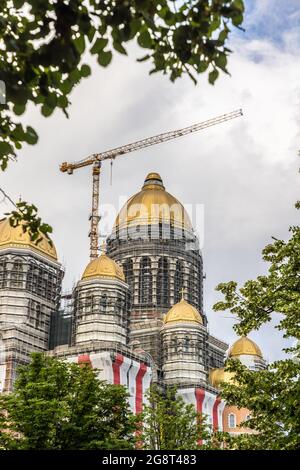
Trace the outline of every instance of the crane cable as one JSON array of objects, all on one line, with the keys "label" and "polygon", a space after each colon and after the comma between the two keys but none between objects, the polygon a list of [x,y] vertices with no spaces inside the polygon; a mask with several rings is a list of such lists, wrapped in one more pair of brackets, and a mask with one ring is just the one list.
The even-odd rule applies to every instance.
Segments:
[{"label": "crane cable", "polygon": [[111,159],[110,164],[110,184],[112,187],[112,182],[113,170],[112,172],[113,168],[113,159]]}]

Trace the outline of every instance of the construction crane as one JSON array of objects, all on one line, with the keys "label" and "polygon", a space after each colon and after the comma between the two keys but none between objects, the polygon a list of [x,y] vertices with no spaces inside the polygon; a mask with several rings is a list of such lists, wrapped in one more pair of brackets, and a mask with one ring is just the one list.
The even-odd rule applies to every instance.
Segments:
[{"label": "construction crane", "polygon": [[72,174],[74,170],[92,165],[93,166],[92,173],[93,177],[92,194],[92,210],[90,218],[91,222],[90,236],[90,259],[92,260],[98,257],[98,226],[100,218],[98,213],[99,209],[100,174],[102,161],[109,160],[113,161],[116,157],[138,150],[177,138],[190,134],[235,118],[242,116],[242,110],[240,109],[193,125],[180,129],[163,133],[128,144],[106,151],[99,153],[93,154],[86,158],[77,162],[70,163],[64,162],[60,165],[60,171]]}]

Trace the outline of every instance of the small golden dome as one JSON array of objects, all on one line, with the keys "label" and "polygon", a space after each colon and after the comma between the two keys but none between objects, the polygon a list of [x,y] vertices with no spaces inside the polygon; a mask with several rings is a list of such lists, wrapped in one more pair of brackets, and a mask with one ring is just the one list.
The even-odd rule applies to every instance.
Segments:
[{"label": "small golden dome", "polygon": [[232,372],[227,371],[226,372],[224,368],[218,368],[214,369],[211,369],[209,373],[209,381],[211,385],[215,388],[219,388],[221,382],[222,383],[233,383],[233,379],[234,373]]},{"label": "small golden dome", "polygon": [[120,280],[125,281],[125,277],[122,269],[115,261],[110,258],[105,254],[101,254],[99,257],[91,261],[87,266],[82,276],[82,279],[88,279],[100,277],[111,278],[116,278]]},{"label": "small golden dome", "polygon": [[251,355],[258,356],[262,358],[263,356],[261,351],[257,344],[246,336],[243,336],[237,340],[231,347],[228,353],[228,357],[233,357],[243,355]]},{"label": "small golden dome", "polygon": [[51,245],[47,237],[43,234],[40,235],[42,239],[38,244],[30,240],[30,236],[28,232],[23,232],[22,225],[18,225],[17,227],[12,227],[10,224],[9,218],[5,218],[0,221],[0,249],[13,248],[19,248],[30,249],[36,252],[41,253],[46,256],[57,261],[57,255],[56,250],[53,244]]},{"label": "small golden dome", "polygon": [[159,173],[150,172],[147,176],[141,191],[130,198],[120,211],[115,221],[114,230],[118,229],[123,229],[129,227],[135,227],[141,225],[152,225],[160,223],[166,223],[178,228],[183,228],[188,230],[192,230],[192,225],[189,216],[181,203],[173,196],[166,191]]},{"label": "small golden dome", "polygon": [[182,298],[181,301],[174,305],[164,317],[164,324],[177,323],[185,322],[203,324],[201,316],[195,307],[194,307]]}]

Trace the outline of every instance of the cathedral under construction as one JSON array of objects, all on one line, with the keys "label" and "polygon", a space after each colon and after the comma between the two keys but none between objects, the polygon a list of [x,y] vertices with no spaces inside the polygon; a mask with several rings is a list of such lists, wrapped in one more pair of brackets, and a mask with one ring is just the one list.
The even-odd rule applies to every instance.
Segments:
[{"label": "cathedral under construction", "polygon": [[198,240],[189,217],[182,204],[167,191],[159,174],[149,173],[140,191],[130,198],[119,213],[101,255],[87,265],[72,292],[67,295],[61,292],[64,273],[53,243],[43,236],[41,243],[35,244],[21,226],[12,227],[7,219],[0,220],[0,392],[12,391],[18,365],[29,363],[31,352],[38,351],[69,361],[89,364],[98,370],[99,377],[112,383],[124,385],[129,389],[131,410],[137,413],[141,411],[150,382],[156,382],[162,387],[176,385],[185,402],[194,404],[197,411],[206,414],[213,429],[233,432],[242,432],[238,425],[247,419],[249,411],[228,406],[219,397],[219,383],[231,379],[224,368],[227,357],[237,358],[253,371],[265,368],[266,364],[259,347],[247,337],[241,337],[229,348],[228,344],[209,333],[207,320],[203,307],[203,260]]}]

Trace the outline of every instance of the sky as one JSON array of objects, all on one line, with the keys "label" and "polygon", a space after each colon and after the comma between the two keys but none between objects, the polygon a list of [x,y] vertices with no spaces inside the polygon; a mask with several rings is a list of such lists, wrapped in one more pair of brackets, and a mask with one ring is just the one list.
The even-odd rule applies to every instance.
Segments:
[{"label": "sky", "polygon": [[[287,239],[289,226],[298,223],[298,215],[293,205],[299,197],[299,184],[300,60],[300,37],[297,28],[300,16],[299,0],[258,0],[246,2],[245,32],[237,31],[231,36],[230,47],[233,51],[228,64],[232,76],[222,75],[213,87],[207,83],[207,77],[203,75],[196,86],[186,77],[173,84],[163,75],[147,75],[152,65],[134,61],[144,53],[132,45],[128,58],[116,53],[110,66],[104,70],[93,63],[93,74],[76,88],[71,96],[70,119],[57,110],[50,118],[42,117],[37,108],[29,107],[22,120],[38,130],[39,144],[22,148],[16,163],[11,163],[7,172],[1,175],[1,185],[13,199],[22,198],[37,205],[43,220],[51,224],[54,230],[53,237],[60,259],[65,269],[64,289],[68,291],[80,277],[89,259],[89,218],[91,202],[91,169],[83,169],[69,176],[58,171],[62,161],[77,161],[91,154],[162,132],[187,126],[239,108],[243,108],[243,117],[168,143],[143,150],[116,160],[110,185],[110,164],[103,165],[101,184],[101,212],[103,216],[101,232],[108,234],[114,218],[113,210],[107,217],[107,209],[112,204],[115,209],[140,188],[148,171],[158,171],[162,177],[167,190],[187,206],[200,207],[204,215],[198,220],[192,217],[195,228],[201,235],[205,274],[204,301],[210,332],[231,344],[237,337],[232,328],[234,322],[229,313],[214,313],[211,306],[222,297],[214,289],[218,283],[233,280],[242,283],[266,272],[268,266],[261,261],[261,250],[274,237]],[[250,334],[261,348],[267,361],[282,358],[282,348],[289,344],[273,326],[278,320],[277,315],[273,322]],[[5,200],[0,207],[3,213],[12,209]]]}]

